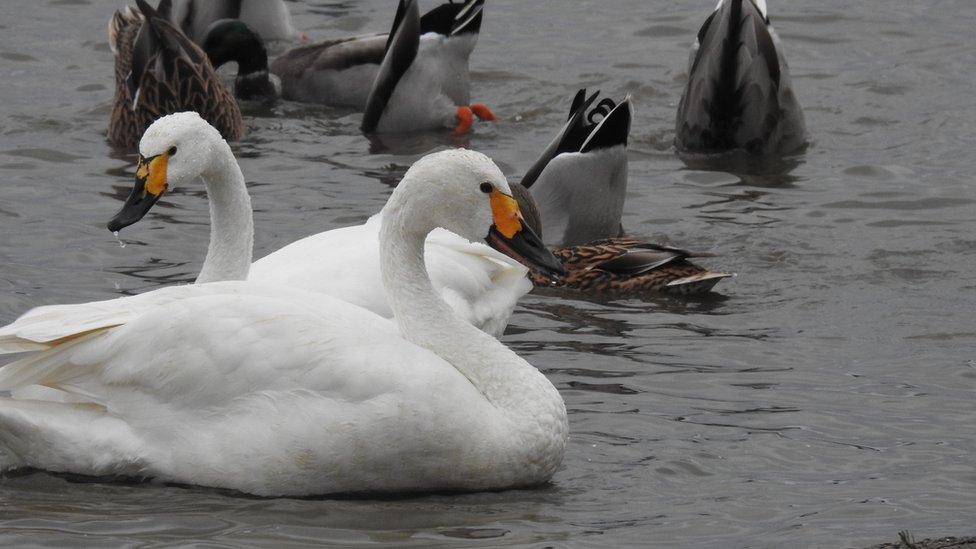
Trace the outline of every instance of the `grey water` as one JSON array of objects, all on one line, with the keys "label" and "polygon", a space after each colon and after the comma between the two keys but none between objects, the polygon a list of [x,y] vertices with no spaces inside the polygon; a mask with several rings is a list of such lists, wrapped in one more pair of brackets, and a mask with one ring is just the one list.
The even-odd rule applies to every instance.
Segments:
[{"label": "grey water", "polygon": [[[976,6],[971,0],[770,2],[771,19],[781,35],[813,142],[806,154],[755,175],[690,168],[672,153],[673,118],[686,76],[687,50],[714,0],[488,0],[481,39],[472,59],[474,100],[488,103],[501,118],[460,140],[438,132],[372,143],[360,134],[358,113],[289,103],[246,109],[248,136],[235,148],[254,200],[257,257],[307,234],[361,222],[380,208],[407,166],[428,151],[457,145],[490,154],[513,180],[522,176],[565,118],[572,94],[583,85],[618,99],[631,93],[637,108],[630,146],[630,180],[624,224],[629,233],[721,255],[702,264],[739,273],[706,299],[609,300],[533,294],[523,299],[503,340],[553,380],[570,411],[571,440],[564,463],[549,485],[533,490],[372,500],[256,499],[199,488],[83,482],[39,472],[0,479],[0,545],[132,547],[192,544],[201,546],[576,547],[856,547],[896,539],[896,531],[909,528],[918,537],[972,534],[976,512],[976,183],[976,50],[972,30]],[[208,242],[208,206],[202,185],[176,189],[142,223],[123,231],[124,249],[104,226],[132,186],[135,157],[111,151],[104,139],[114,82],[105,24],[122,0],[5,0],[0,3],[0,324],[36,305],[100,300],[194,280]],[[393,0],[290,2],[297,26],[315,39],[384,30],[392,19]]]}]

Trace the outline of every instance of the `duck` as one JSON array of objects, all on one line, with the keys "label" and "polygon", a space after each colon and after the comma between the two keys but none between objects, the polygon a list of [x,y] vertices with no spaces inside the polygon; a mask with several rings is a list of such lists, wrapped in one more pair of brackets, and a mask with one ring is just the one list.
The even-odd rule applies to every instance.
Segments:
[{"label": "duck", "polygon": [[808,145],[803,111],[794,92],[781,40],[770,22],[765,0],[720,0],[716,8],[700,28],[689,58],[688,81],[678,106],[674,144],[679,154],[713,155],[739,151],[753,156],[786,155],[800,152]]},{"label": "duck", "polygon": [[521,184],[513,183],[512,189],[528,224],[551,246],[563,269],[560,275],[531,270],[529,276],[536,287],[569,289],[595,295],[605,294],[622,295],[661,293],[676,295],[692,295],[710,292],[719,281],[735,275],[705,269],[691,262],[692,258],[715,257],[712,253],[690,251],[671,246],[652,243],[625,234],[621,224],[628,177],[627,145],[631,123],[632,109],[629,95],[620,104],[607,97],[596,103],[599,90],[588,97],[586,89],[581,89],[574,96],[568,120],[522,179]]},{"label": "duck", "polygon": [[[107,225],[110,231],[117,232],[140,221],[165,194],[199,179],[203,181],[210,201],[211,235],[207,253],[196,283],[209,283],[218,281],[247,280],[264,284],[329,294],[366,308],[386,318],[392,318],[394,310],[384,291],[380,271],[379,235],[386,208],[362,224],[326,231],[295,241],[252,264],[254,231],[252,208],[243,173],[230,147],[217,131],[196,113],[188,112],[166,116],[153,123],[143,136],[134,186],[125,202]],[[517,260],[482,244],[470,242],[445,230],[434,230],[427,239],[427,266],[437,291],[463,319],[489,333],[499,335],[503,332],[518,300],[532,289],[525,266]],[[161,153],[153,153],[161,142],[173,144]]]},{"label": "duck", "polygon": [[[238,65],[236,80],[237,97],[245,99],[266,98],[269,90],[280,89],[280,96],[288,100],[360,109],[364,111],[362,127],[368,133],[397,133],[446,127],[458,134],[469,131],[475,120],[492,121],[497,117],[486,104],[470,102],[469,58],[477,42],[483,16],[484,0],[469,0],[463,4],[445,3],[420,16],[417,0],[400,1],[390,33],[331,40],[290,50],[269,63],[262,37],[242,21],[227,19],[216,21],[208,30],[202,45],[216,68],[234,60]],[[259,89],[262,93],[252,94],[252,89]]]},{"label": "duck", "polygon": [[544,241],[551,246],[570,246],[621,234],[621,226],[628,176],[627,148],[632,116],[632,104],[629,96],[618,104],[608,97],[595,104],[599,91],[587,97],[585,88],[575,93],[568,120],[521,180],[521,185],[529,191],[539,213],[540,221],[545,228]]},{"label": "duck", "polygon": [[242,21],[267,41],[284,41],[307,40],[307,36],[295,28],[289,9],[283,0],[174,0],[170,21],[181,28],[189,38],[198,44],[202,44],[209,29],[216,21],[224,19],[234,19]]},{"label": "duck", "polygon": [[160,0],[158,11],[142,0],[136,0],[138,11],[128,6],[114,14],[109,23],[109,43],[115,57],[116,90],[108,131],[108,141],[115,147],[128,150],[137,148],[142,135],[153,121],[167,114],[191,110],[199,113],[227,139],[237,141],[244,135],[245,127],[237,101],[216,74],[205,53],[166,19],[172,9],[171,0]]},{"label": "duck", "polygon": [[[440,227],[472,241],[519,251],[527,261],[545,268],[556,261],[523,221],[504,175],[488,157],[474,151],[454,149],[431,154],[414,163],[389,199],[379,236],[381,278],[395,313],[395,322],[329,295],[239,281],[166,287],[148,293],[106,301],[35,308],[0,330],[0,353],[32,352],[0,369],[0,412],[0,472],[28,468],[93,477],[124,477],[231,490],[263,497],[499,490],[531,487],[549,482],[563,460],[568,438],[567,409],[558,391],[543,373],[503,344],[464,321],[439,296],[425,270],[426,235]],[[146,157],[162,158],[179,140],[142,141]],[[64,393],[67,398],[17,398],[33,385]],[[191,168],[172,161],[174,176]]]}]

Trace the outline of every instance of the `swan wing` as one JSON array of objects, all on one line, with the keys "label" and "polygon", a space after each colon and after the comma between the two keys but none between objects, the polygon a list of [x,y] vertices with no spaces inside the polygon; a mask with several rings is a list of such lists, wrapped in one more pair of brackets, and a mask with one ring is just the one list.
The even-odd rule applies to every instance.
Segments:
[{"label": "swan wing", "polygon": [[[255,262],[249,274],[249,280],[273,286],[325,293],[366,308],[388,319],[393,315],[383,289],[379,266],[379,230],[382,218],[381,212],[369,219],[366,224],[327,231],[301,239]],[[519,263],[483,244],[472,243],[450,232],[438,229],[428,236],[425,257],[428,270],[434,287],[455,311],[470,323],[494,335],[501,334],[518,299],[532,288],[526,276],[528,270]]]},{"label": "swan wing", "polygon": [[[331,297],[233,282],[191,286],[183,297],[144,311],[127,322],[60,343],[0,369],[0,389],[15,391],[36,384],[71,395],[72,402],[0,398],[0,468],[27,466],[92,475],[141,476],[182,483],[226,487],[264,495],[323,493],[376,489],[393,490],[433,484],[461,485],[466,481],[452,471],[472,446],[470,432],[485,432],[482,420],[491,416],[491,406],[459,371],[432,353],[402,340],[392,322]],[[398,471],[389,470],[392,462],[402,463]]]}]

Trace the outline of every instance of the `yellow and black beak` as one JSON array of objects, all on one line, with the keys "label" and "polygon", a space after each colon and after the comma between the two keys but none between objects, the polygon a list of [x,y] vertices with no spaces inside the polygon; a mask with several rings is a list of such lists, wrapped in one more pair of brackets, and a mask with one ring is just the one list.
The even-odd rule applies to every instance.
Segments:
[{"label": "yellow and black beak", "polygon": [[524,221],[517,202],[513,197],[502,193],[496,189],[491,191],[490,198],[494,222],[486,239],[489,246],[509,256],[530,268],[542,271],[552,276],[561,275],[565,272],[559,260],[546,248],[541,239]]},{"label": "yellow and black beak", "polygon": [[140,156],[136,174],[136,182],[130,194],[122,207],[108,223],[108,229],[113,232],[118,231],[135,223],[142,219],[167,189],[167,169],[169,154],[166,152],[147,158]]}]

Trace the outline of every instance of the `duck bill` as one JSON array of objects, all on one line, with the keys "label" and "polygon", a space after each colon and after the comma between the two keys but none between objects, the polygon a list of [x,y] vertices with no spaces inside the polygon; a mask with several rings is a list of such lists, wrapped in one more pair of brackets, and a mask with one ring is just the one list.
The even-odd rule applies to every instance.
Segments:
[{"label": "duck bill", "polygon": [[116,232],[141,220],[165,192],[167,186],[166,179],[166,168],[168,155],[164,153],[147,159],[141,157],[137,168],[135,185],[122,207],[107,224],[108,231]]},{"label": "duck bill", "polygon": [[541,271],[551,276],[560,276],[565,272],[560,262],[545,246],[539,237],[531,228],[523,224],[520,230],[514,233],[511,237],[507,237],[493,224],[486,239],[489,246],[520,262],[531,269]]}]

